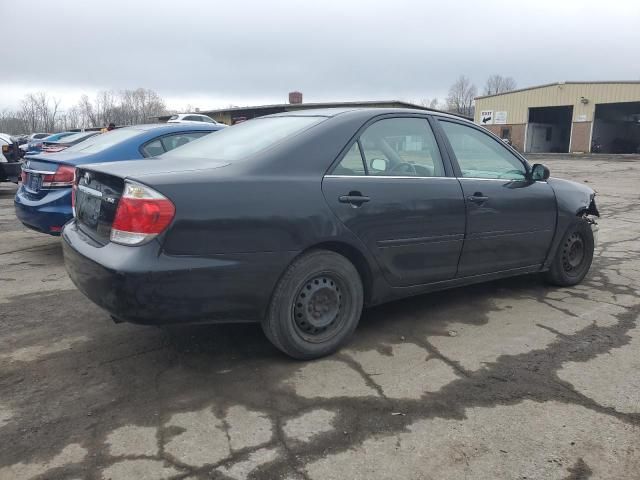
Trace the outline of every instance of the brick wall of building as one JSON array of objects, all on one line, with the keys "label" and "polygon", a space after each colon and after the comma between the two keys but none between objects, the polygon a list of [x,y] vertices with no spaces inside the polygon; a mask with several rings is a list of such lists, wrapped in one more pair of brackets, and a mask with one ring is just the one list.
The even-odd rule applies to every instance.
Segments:
[{"label": "brick wall of building", "polygon": [[589,144],[591,132],[591,128],[592,122],[573,122],[571,137],[571,141],[570,152],[590,152],[590,144]]}]

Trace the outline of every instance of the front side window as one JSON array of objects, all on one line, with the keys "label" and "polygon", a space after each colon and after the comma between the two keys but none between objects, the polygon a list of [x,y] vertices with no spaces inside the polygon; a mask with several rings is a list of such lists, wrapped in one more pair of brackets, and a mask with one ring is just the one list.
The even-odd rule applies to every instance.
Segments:
[{"label": "front side window", "polygon": [[369,175],[390,176],[406,176],[425,177],[444,176],[444,168],[438,147],[430,126],[426,119],[418,118],[394,118],[381,120],[368,127],[360,137],[363,155]]},{"label": "front side window", "polygon": [[475,128],[447,121],[440,120],[440,123],[450,143],[464,178],[508,179],[515,180],[523,180],[526,176],[526,169],[523,163],[505,147],[489,135]]}]

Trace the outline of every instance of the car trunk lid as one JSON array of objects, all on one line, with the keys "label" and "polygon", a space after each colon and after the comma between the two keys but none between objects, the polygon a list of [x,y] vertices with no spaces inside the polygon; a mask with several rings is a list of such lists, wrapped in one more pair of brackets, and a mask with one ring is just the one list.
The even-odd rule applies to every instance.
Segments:
[{"label": "car trunk lid", "polygon": [[76,169],[75,211],[76,221],[80,229],[101,245],[109,242],[112,228],[118,205],[124,190],[126,181],[132,181],[145,185],[162,193],[163,189],[161,183],[168,181],[180,181],[181,174],[185,174],[224,167],[229,163],[219,163],[208,160],[188,159],[178,162],[174,159],[167,159],[158,158],[132,161],[110,162],[81,166]]},{"label": "car trunk lid", "polygon": [[124,188],[124,179],[120,177],[84,169],[78,167],[76,174],[74,213],[79,228],[94,240],[101,244],[109,243],[110,234],[118,203]]}]

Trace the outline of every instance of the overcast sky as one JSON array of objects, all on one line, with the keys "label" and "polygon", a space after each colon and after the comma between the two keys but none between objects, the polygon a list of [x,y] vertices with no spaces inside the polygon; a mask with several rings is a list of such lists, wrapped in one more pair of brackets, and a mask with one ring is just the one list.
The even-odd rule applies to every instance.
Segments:
[{"label": "overcast sky", "polygon": [[305,101],[401,99],[411,101],[444,96],[458,75],[467,74],[481,91],[487,76],[494,73],[515,77],[519,87],[564,80],[640,80],[640,0],[538,0],[534,1],[406,0],[281,0],[108,0],[98,1],[76,0],[0,0],[0,109],[16,107],[24,94],[43,90],[61,99],[66,106],[74,104],[83,92],[92,96],[99,90],[145,87],[157,91],[172,109],[190,105],[204,109],[240,105],[285,102],[289,91],[302,90]]}]

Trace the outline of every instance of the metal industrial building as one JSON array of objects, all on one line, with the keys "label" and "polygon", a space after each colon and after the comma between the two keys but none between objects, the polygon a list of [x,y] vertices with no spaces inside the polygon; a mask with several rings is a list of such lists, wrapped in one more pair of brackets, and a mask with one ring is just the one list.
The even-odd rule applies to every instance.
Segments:
[{"label": "metal industrial building", "polygon": [[608,153],[640,153],[640,81],[618,81],[614,82],[561,82],[521,89],[494,95],[477,97],[475,105],[475,122],[484,126],[502,138],[510,139],[514,147],[521,151],[535,153],[540,152],[563,153],[593,152]]},{"label": "metal industrial building", "polygon": [[[407,102],[397,100],[375,101],[330,102],[314,103],[302,103],[302,98],[300,92],[292,92],[292,94],[299,94],[295,99],[296,101],[290,103],[240,107],[231,107],[223,109],[209,110],[198,110],[197,113],[203,114],[208,116],[219,122],[231,125],[243,121],[262,116],[278,113],[308,109],[339,108],[357,108],[361,107],[382,108],[407,108],[423,110],[434,110],[429,108]],[[170,115],[166,115],[153,118],[164,123],[169,119]]]}]

